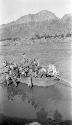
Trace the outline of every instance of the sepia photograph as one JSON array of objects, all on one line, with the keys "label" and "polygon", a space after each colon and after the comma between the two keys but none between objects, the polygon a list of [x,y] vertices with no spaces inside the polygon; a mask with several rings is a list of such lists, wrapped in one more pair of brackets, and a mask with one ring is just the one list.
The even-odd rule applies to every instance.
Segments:
[{"label": "sepia photograph", "polygon": [[0,125],[72,125],[72,69],[72,0],[0,0]]}]

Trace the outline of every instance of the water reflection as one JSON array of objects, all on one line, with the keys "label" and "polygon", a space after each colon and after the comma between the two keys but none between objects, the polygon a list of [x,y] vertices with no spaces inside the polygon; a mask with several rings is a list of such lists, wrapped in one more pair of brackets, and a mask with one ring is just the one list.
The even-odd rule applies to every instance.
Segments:
[{"label": "water reflection", "polygon": [[7,93],[8,99],[9,101],[13,101],[20,102],[20,101],[24,103],[26,102],[30,105],[32,105],[32,107],[36,110],[37,110],[41,107],[35,99],[33,95],[33,92],[34,90],[27,87],[27,85],[24,85],[22,90],[22,87],[15,88],[12,84],[12,86],[9,86],[7,89]]},{"label": "water reflection", "polygon": [[13,85],[8,86],[4,87],[2,93],[5,91],[5,94],[2,94],[3,99],[2,101],[3,109],[3,113],[8,116],[13,117],[25,118],[29,119],[34,118],[34,119],[40,116],[39,115],[39,114],[44,115],[45,113],[48,117],[53,118],[54,112],[57,110],[61,113],[63,118],[70,118],[70,109],[66,107],[70,107],[70,89],[68,88],[66,88],[62,86],[56,85],[52,85],[48,87],[46,87],[34,86],[31,90],[26,84],[22,84],[20,83],[18,87],[16,87]]}]

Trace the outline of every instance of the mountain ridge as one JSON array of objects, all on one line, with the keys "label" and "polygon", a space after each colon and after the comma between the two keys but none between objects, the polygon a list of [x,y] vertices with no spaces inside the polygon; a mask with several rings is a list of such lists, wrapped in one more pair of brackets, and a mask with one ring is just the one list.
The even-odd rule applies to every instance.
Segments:
[{"label": "mountain ridge", "polygon": [[71,24],[72,20],[72,14],[70,12],[69,14],[65,14],[62,18],[61,20],[64,22],[70,22]]},{"label": "mountain ridge", "polygon": [[0,28],[0,39],[14,38],[18,37],[19,38],[23,38],[28,37],[33,35],[34,36],[40,34],[38,35],[44,36],[42,35],[46,34],[46,36],[51,35],[58,35],[63,34],[65,35],[70,33],[72,29],[71,30],[72,23],[71,25],[72,21],[71,23],[72,16],[69,14],[67,14],[60,19],[55,16],[54,14],[49,11],[44,10],[42,11],[38,12],[40,13],[25,15],[27,16],[22,17],[15,21],[8,24],[2,26],[2,28]]},{"label": "mountain ridge", "polygon": [[[0,25],[0,29],[2,26],[9,25],[17,23],[18,24],[23,23],[36,22],[50,21],[53,20],[60,20],[64,22],[65,19],[66,21],[67,17],[71,22],[72,18],[72,13],[68,13],[66,14],[61,18],[60,18],[53,13],[53,12],[46,10],[42,10],[34,14],[29,14],[22,16],[17,19],[6,24],[4,24]],[[41,17],[44,19],[40,21],[41,20],[37,21],[39,20],[35,20],[38,15],[39,16],[43,16],[44,14],[45,18]],[[51,18],[49,20],[48,17],[48,16]],[[52,17],[50,17],[50,16],[54,16]],[[32,18],[36,18],[34,19]],[[21,22],[20,23],[20,21],[21,21]]]},{"label": "mountain ridge", "polygon": [[42,22],[47,20],[48,21],[58,19],[58,16],[57,18],[55,14],[51,12],[46,10],[43,10],[35,14],[30,14],[23,16],[15,21],[17,22],[15,23],[21,24],[19,23],[23,23],[36,22]]}]

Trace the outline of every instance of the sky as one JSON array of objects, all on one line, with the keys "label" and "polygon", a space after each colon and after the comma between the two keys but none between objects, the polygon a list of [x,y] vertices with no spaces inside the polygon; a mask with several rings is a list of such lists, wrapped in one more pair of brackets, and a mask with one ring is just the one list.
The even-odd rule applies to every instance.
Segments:
[{"label": "sky", "polygon": [[0,25],[3,24],[13,21],[21,17],[22,16],[32,13],[30,14],[34,14],[42,10],[47,10],[52,12],[56,14],[55,15],[59,17],[60,18],[66,14],[68,13],[72,13],[72,0],[0,0]]}]

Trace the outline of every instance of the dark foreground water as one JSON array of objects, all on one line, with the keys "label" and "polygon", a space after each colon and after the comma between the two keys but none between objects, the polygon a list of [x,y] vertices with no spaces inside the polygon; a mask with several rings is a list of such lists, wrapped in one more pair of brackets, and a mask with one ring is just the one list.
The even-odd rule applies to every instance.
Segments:
[{"label": "dark foreground water", "polygon": [[56,84],[49,86],[44,87],[40,86],[34,86],[31,90],[26,84],[22,84],[20,83],[18,87],[16,87],[12,85],[8,87],[6,86],[0,86],[0,119],[0,123],[3,124],[13,125],[14,124],[22,124],[20,125],[34,121],[37,121],[41,123],[42,124],[47,124],[47,125],[51,122],[50,124],[54,124],[52,125],[58,124],[57,122],[62,125],[70,125],[71,123],[72,118],[71,109],[71,101],[72,101],[71,97],[71,93],[72,89],[69,87],[63,85],[59,83],[61,81],[58,81],[57,84]]},{"label": "dark foreground water", "polygon": [[[54,120],[50,118],[44,119],[39,119],[41,118],[35,119],[27,119],[23,118],[25,119],[19,118],[15,118],[14,116],[14,118],[1,115],[0,125],[31,125],[30,123],[36,122],[39,123],[38,125],[72,125],[72,121],[70,120],[60,120],[62,121],[58,120]],[[33,125],[37,125],[38,124],[31,124]]]}]

